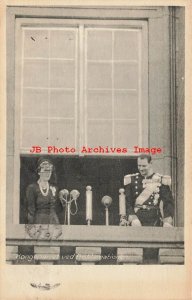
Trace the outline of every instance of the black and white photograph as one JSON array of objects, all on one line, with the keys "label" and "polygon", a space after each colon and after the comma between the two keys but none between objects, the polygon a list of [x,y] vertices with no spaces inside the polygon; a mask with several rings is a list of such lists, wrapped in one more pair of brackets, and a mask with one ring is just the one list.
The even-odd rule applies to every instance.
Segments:
[{"label": "black and white photograph", "polygon": [[185,7],[159,7],[115,8],[35,7],[7,7],[7,223],[7,262],[14,264],[184,264],[184,258],[184,196],[183,188],[184,180],[184,67]]},{"label": "black and white photograph", "polygon": [[[6,5],[6,193],[6,264],[13,269],[24,266],[30,270],[51,266],[57,270],[75,268],[77,274],[83,267],[97,269],[111,266],[112,272],[137,268],[137,273],[145,267],[184,267],[186,262],[184,230],[186,222],[185,195],[185,155],[186,147],[185,132],[186,30],[186,5],[117,5],[96,3],[89,5],[80,4],[40,5],[37,0],[34,5]],[[62,278],[58,281],[39,280],[35,278],[29,282],[31,290],[58,290],[64,282]]]}]

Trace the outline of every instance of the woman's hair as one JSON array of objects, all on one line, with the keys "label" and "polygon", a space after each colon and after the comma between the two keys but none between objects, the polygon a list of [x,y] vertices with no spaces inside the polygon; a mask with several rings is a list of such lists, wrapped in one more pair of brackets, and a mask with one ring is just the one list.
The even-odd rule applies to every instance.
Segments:
[{"label": "woman's hair", "polygon": [[43,162],[47,162],[53,166],[52,171],[52,173],[49,181],[51,185],[52,184],[56,185],[57,183],[57,179],[55,167],[53,162],[52,158],[48,157],[40,157],[37,162],[37,167],[36,171],[39,176],[39,173],[41,169],[41,165]]}]

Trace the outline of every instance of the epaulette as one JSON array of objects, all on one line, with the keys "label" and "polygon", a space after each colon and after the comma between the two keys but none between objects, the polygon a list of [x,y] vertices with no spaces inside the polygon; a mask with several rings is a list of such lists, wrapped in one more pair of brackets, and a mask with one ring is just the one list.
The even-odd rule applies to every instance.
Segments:
[{"label": "epaulette", "polygon": [[171,176],[167,175],[163,175],[162,178],[162,184],[166,185],[171,186]]},{"label": "epaulette", "polygon": [[134,173],[136,174],[129,174],[124,176],[124,185],[127,185],[131,183],[131,178],[132,176],[136,176],[140,174],[138,173]]},{"label": "epaulette", "polygon": [[152,180],[155,182],[159,182],[160,184],[162,176],[162,175],[158,173],[156,173],[152,176]]},{"label": "epaulette", "polygon": [[157,175],[161,177],[164,176],[159,173],[154,173]]}]

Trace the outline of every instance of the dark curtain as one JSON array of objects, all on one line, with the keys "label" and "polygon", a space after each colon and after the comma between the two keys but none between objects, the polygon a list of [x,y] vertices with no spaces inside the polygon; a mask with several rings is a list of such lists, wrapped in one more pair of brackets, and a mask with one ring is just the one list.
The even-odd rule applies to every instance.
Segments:
[{"label": "dark curtain", "polygon": [[[108,195],[112,197],[113,201],[109,209],[109,221],[110,225],[119,225],[119,190],[123,185],[123,179],[124,175],[137,172],[136,158],[98,157],[60,157],[52,156],[52,158],[55,168],[56,177],[50,179],[56,184],[60,190],[64,188],[69,190],[76,189],[80,192],[80,196],[77,201],[78,207],[78,211],[76,215],[71,217],[71,224],[75,225],[77,224],[86,225],[86,210],[85,206],[86,194],[86,186],[89,185],[92,187],[93,195],[93,225],[105,225],[105,211],[104,206],[100,203],[103,196]],[[36,171],[38,157],[32,156],[34,157],[21,157],[20,184],[20,223],[26,223],[25,193],[28,185],[38,180],[38,175]],[[62,224],[64,220],[64,212],[61,210],[59,217]],[[72,204],[72,210],[75,210],[74,204]]]}]

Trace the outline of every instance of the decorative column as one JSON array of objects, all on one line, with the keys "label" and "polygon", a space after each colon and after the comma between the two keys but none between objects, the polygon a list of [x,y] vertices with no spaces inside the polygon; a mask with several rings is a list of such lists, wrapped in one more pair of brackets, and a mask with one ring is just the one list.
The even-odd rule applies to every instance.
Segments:
[{"label": "decorative column", "polygon": [[143,261],[143,249],[141,248],[118,248],[117,251],[117,263],[120,264],[141,264]]},{"label": "decorative column", "polygon": [[35,261],[37,261],[41,264],[53,264],[60,259],[60,247],[41,246],[40,246],[34,246],[34,257]]},{"label": "decorative column", "polygon": [[165,248],[160,248],[159,251],[159,256],[158,258],[159,264],[184,264],[184,249]]},{"label": "decorative column", "polygon": [[76,247],[76,260],[78,263],[79,261],[81,265],[93,265],[100,261],[101,259],[101,248],[99,247]]},{"label": "decorative column", "polygon": [[6,263],[9,264],[13,264],[13,262],[15,262],[17,260],[18,256],[18,246],[6,246]]}]

